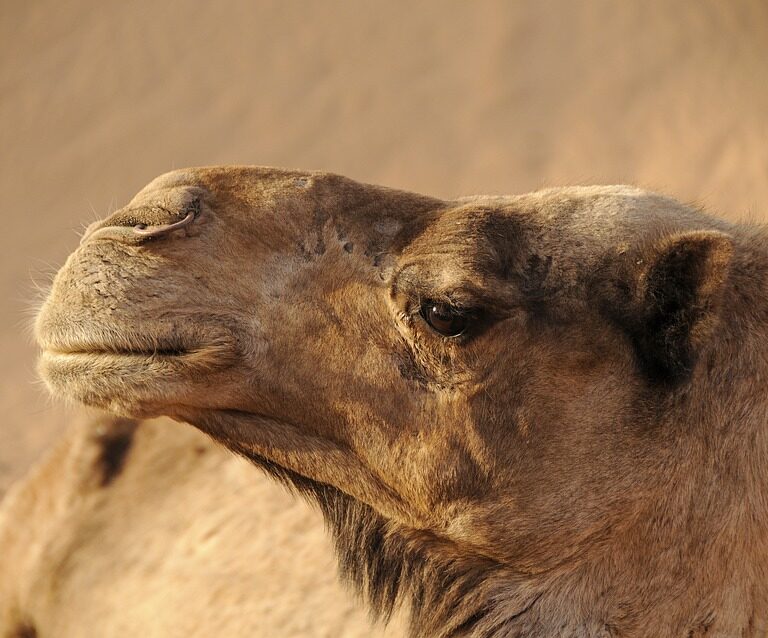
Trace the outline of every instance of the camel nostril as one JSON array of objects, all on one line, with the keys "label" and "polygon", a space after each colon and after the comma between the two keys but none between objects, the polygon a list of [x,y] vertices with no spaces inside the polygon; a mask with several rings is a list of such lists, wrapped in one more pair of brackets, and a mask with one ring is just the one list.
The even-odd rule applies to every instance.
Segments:
[{"label": "camel nostril", "polygon": [[204,191],[198,188],[185,187],[154,195],[145,202],[132,203],[103,220],[90,225],[81,239],[81,245],[96,239],[109,239],[134,244],[140,243],[157,238],[174,236],[174,232],[187,227],[194,223],[201,215],[202,198]]},{"label": "camel nostril", "polygon": [[81,245],[97,237],[119,239],[130,241],[130,236],[141,241],[164,236],[189,225],[195,220],[199,212],[199,207],[196,206],[186,210],[182,219],[169,223],[149,223],[136,220],[135,214],[119,218],[97,223],[88,228],[81,239]]},{"label": "camel nostril", "polygon": [[169,233],[189,225],[196,217],[197,211],[194,209],[187,212],[186,216],[182,219],[174,223],[155,226],[149,226],[143,223],[135,224],[133,228],[135,234],[139,235],[145,238],[158,237]]}]

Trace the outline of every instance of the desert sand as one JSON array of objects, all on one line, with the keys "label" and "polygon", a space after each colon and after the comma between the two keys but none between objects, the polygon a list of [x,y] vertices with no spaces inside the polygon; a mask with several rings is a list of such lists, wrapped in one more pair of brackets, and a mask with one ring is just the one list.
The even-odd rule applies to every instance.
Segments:
[{"label": "desert sand", "polygon": [[[57,440],[77,411],[50,401],[35,377],[35,349],[28,325],[40,292],[71,249],[84,225],[120,206],[155,175],[183,166],[231,163],[272,165],[329,170],[361,180],[448,197],[478,193],[516,193],[553,185],[628,182],[661,191],[732,219],[768,221],[768,4],[761,1],[661,1],[395,2],[378,3],[229,1],[208,4],[185,2],[39,2],[0,4],[0,192],[2,196],[0,342],[0,494]],[[287,598],[279,593],[297,582],[311,589],[313,568],[323,580],[332,561],[319,519],[265,479],[257,477],[262,511],[290,510],[293,523],[275,531],[257,516],[253,543],[275,544],[289,556],[293,547],[314,559],[275,570],[265,561],[263,590],[266,636],[332,636],[310,619],[301,623],[300,591]],[[369,636],[365,613],[347,620],[347,635]]]}]

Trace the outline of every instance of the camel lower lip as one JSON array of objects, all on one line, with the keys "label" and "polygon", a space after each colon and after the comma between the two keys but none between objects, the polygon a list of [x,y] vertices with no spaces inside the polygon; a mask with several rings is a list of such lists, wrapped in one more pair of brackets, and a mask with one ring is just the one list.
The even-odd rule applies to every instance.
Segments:
[{"label": "camel lower lip", "polygon": [[139,416],[138,408],[150,400],[169,393],[178,394],[194,373],[195,365],[184,356],[151,354],[140,352],[113,352],[98,350],[64,350],[44,350],[39,361],[38,370],[51,391],[58,396],[74,399],[87,405]]},{"label": "camel lower lip", "polygon": [[150,407],[167,400],[169,396],[181,397],[208,375],[230,366],[236,358],[234,351],[214,346],[185,351],[116,351],[84,349],[44,349],[38,364],[38,371],[48,387],[55,395],[72,399],[88,405],[135,416],[148,416]]},{"label": "camel lower lip", "polygon": [[97,371],[101,374],[124,374],[144,369],[148,370],[158,366],[183,365],[187,353],[182,353],[128,351],[82,350],[46,350],[42,352],[41,361],[45,369],[51,371],[56,370],[78,375],[91,375]]},{"label": "camel lower lip", "polygon": [[161,348],[150,350],[138,350],[80,346],[72,347],[56,347],[44,349],[41,356],[41,371],[45,373],[60,373],[68,378],[83,377],[98,375],[105,377],[123,377],[156,372],[174,372],[179,373],[185,370],[214,369],[231,362],[234,352],[229,348],[216,344],[206,347],[202,346],[182,348],[178,346]]},{"label": "camel lower lip", "polygon": [[[189,399],[195,388],[209,376],[231,367],[240,360],[240,350],[236,334],[222,326],[211,326],[206,330],[199,328],[191,335],[181,335],[178,330],[171,332],[134,324],[128,334],[107,324],[86,325],[62,322],[51,327],[43,324],[41,332],[43,348],[38,364],[38,373],[54,395],[92,406],[135,416],[157,414],[156,407],[170,397]],[[86,342],[73,333],[86,332],[94,334]]]}]

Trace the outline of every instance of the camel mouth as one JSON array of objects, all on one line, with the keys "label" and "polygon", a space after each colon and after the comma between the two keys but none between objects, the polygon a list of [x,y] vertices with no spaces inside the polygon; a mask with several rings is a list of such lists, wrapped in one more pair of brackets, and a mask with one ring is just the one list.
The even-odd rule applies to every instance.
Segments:
[{"label": "camel mouth", "polygon": [[37,370],[53,395],[75,400],[91,406],[142,416],[159,411],[159,407],[170,401],[180,400],[210,374],[231,367],[240,359],[240,349],[235,334],[219,325],[204,330],[199,327],[188,333],[180,329],[149,329],[145,326],[120,331],[104,326],[93,326],[89,321],[87,330],[78,329],[70,323],[40,326],[38,333],[42,348]]},{"label": "camel mouth", "polygon": [[84,358],[144,359],[148,360],[155,359],[182,358],[205,350],[205,346],[176,333],[165,335],[162,331],[149,329],[124,331],[111,329],[106,335],[103,329],[87,331],[85,335],[72,335],[69,329],[59,330],[46,330],[42,340],[42,356],[61,358],[62,360]]},{"label": "camel mouth", "polygon": [[73,320],[66,316],[41,313],[35,326],[37,339],[41,347],[43,357],[65,360],[82,358],[99,359],[122,359],[142,361],[180,360],[189,363],[198,363],[202,360],[217,361],[232,361],[238,350],[236,332],[230,322],[218,317],[196,323],[183,317],[170,318],[159,322],[138,322],[125,323],[101,322],[90,318],[84,321]]},{"label": "camel mouth", "polygon": [[169,345],[152,348],[138,348],[134,349],[108,345],[93,345],[75,344],[77,345],[61,346],[43,349],[43,355],[66,357],[102,357],[166,358],[173,357],[182,357],[199,352],[201,348],[193,348],[177,345]]},{"label": "camel mouth", "polygon": [[103,348],[94,348],[79,347],[68,349],[49,349],[43,350],[40,357],[42,363],[61,367],[66,366],[89,365],[106,365],[111,362],[125,366],[150,366],[154,363],[177,361],[181,363],[190,352],[163,350],[150,351],[132,350],[134,351]]},{"label": "camel mouth", "polygon": [[130,344],[121,339],[113,343],[69,342],[54,342],[43,346],[41,356],[43,360],[63,363],[67,362],[88,361],[98,362],[113,361],[133,362],[139,365],[175,361],[181,364],[188,364],[192,366],[198,366],[203,363],[213,367],[215,362],[223,362],[233,359],[234,349],[233,340],[218,338],[206,343],[186,342],[176,338],[158,339],[154,338],[150,344],[144,343]]}]

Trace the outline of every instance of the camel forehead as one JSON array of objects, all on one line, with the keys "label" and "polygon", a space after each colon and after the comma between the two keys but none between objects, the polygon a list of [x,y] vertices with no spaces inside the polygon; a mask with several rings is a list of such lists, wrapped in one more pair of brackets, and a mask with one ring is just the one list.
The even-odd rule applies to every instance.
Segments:
[{"label": "camel forehead", "polygon": [[584,241],[593,248],[605,248],[628,242],[634,243],[663,232],[691,230],[703,227],[727,228],[727,222],[707,216],[671,198],[649,191],[628,185],[607,185],[603,186],[580,186],[551,188],[516,196],[480,196],[463,198],[455,202],[468,212],[475,208],[485,208],[517,220],[519,227],[535,231],[532,235],[544,243],[556,244],[577,249]]},{"label": "camel forehead", "polygon": [[527,247],[536,250],[552,250],[559,248],[558,252],[565,253],[601,250],[622,240],[637,239],[637,233],[644,234],[655,229],[659,224],[682,223],[686,210],[676,202],[634,187],[618,186],[574,187],[554,188],[515,196],[478,196],[464,197],[453,201],[434,220],[425,233],[419,236],[413,247],[426,250],[437,247],[458,246],[472,247],[485,240],[516,244],[518,248]]}]

